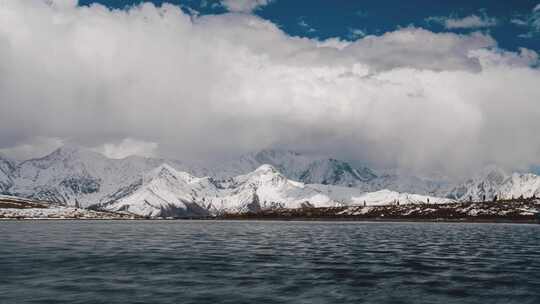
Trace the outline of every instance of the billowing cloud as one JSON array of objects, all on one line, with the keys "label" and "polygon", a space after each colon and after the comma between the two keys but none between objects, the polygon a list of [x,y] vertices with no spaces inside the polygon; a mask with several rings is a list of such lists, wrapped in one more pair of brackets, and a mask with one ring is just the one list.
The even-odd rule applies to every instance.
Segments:
[{"label": "billowing cloud", "polygon": [[479,33],[473,33],[469,35],[458,35],[451,33],[436,34],[426,30],[414,28],[407,28],[396,31],[386,33],[380,36],[368,36],[353,43],[343,50],[342,54],[336,54],[335,58],[347,56],[351,59],[349,63],[361,62],[369,66],[371,71],[382,71],[400,68],[429,69],[438,71],[449,70],[466,70],[477,71],[481,69],[479,59],[474,56],[470,56],[470,52],[474,50],[483,49],[496,46],[496,42],[489,36]]},{"label": "billowing cloud", "polygon": [[486,16],[480,16],[473,14],[474,15],[467,16],[463,18],[443,17],[431,17],[427,18],[427,22],[434,22],[438,23],[442,25],[447,29],[453,29],[482,28],[496,26],[498,21],[494,18]]},{"label": "billowing cloud", "polygon": [[152,157],[156,156],[156,151],[158,147],[158,144],[153,142],[147,142],[133,139],[129,138],[124,138],[121,142],[117,143],[106,143],[100,146],[93,148],[97,151],[110,158],[117,159],[121,159],[133,155],[137,155],[141,156]]},{"label": "billowing cloud", "polygon": [[540,148],[537,132],[540,128],[540,91],[536,52],[524,49],[516,53],[499,50],[496,43],[489,35],[478,33],[463,35],[433,32],[418,28],[406,28],[353,41],[334,39],[323,41],[289,36],[272,23],[250,14],[189,16],[176,6],[144,4],[124,10],[111,10],[100,5],[85,7],[51,5],[44,1],[25,1],[7,0],[0,3],[0,149],[9,149],[38,137],[59,139],[64,142],[107,148],[118,157],[132,153],[146,153],[185,160],[220,158],[274,146],[325,153],[378,166],[396,166],[421,170],[442,170],[450,174],[460,174],[490,162],[514,168],[539,162]]},{"label": "billowing cloud", "polygon": [[223,6],[232,12],[238,12],[249,13],[261,7],[268,5],[273,0],[222,0],[221,2]]}]

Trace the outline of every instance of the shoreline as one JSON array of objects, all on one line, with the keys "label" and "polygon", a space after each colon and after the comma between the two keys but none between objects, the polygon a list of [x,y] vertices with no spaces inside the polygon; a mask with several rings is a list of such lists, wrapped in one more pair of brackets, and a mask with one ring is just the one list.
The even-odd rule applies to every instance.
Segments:
[{"label": "shoreline", "polygon": [[540,221],[533,219],[473,219],[469,218],[459,219],[414,219],[392,218],[361,218],[319,217],[315,218],[303,217],[287,218],[281,217],[234,217],[196,218],[191,218],[0,218],[0,222],[35,221],[125,221],[165,221],[169,222],[176,221],[212,221],[247,222],[252,221],[275,222],[338,222],[351,223],[355,222],[360,223],[460,223],[495,224],[540,224]]},{"label": "shoreline", "polygon": [[350,205],[346,206],[263,209],[258,209],[251,211],[211,214],[207,213],[199,214],[182,213],[166,217],[151,217],[129,213],[88,209],[51,204],[13,197],[5,197],[0,200],[0,221],[21,220],[84,220],[112,220],[117,221],[124,220],[189,220],[212,221],[290,221],[305,222],[316,221],[339,222],[422,222],[445,223],[493,223],[540,224],[540,199],[534,198],[522,198],[492,202],[462,202],[439,204],[406,204],[400,205],[396,203],[383,205],[367,206]]},{"label": "shoreline", "polygon": [[407,223],[486,223],[517,224],[540,224],[540,221],[533,219],[506,219],[502,218],[496,219],[476,219],[472,218],[452,219],[446,219],[442,218],[438,219],[424,219],[420,218],[416,219],[396,218],[352,218],[342,217],[344,218],[336,217],[316,217],[312,218],[308,217],[289,218],[277,217],[261,217],[239,218],[229,217],[231,218],[219,218],[215,220],[234,221],[273,221],[296,222],[312,222],[316,221],[323,222],[367,222],[382,223],[386,222]]}]

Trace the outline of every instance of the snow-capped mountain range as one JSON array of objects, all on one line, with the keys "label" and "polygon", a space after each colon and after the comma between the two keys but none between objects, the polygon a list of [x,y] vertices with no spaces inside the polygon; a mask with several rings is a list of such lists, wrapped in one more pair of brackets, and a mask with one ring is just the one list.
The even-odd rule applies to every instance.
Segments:
[{"label": "snow-capped mountain range", "polygon": [[473,178],[454,186],[451,190],[447,192],[445,196],[451,198],[459,200],[484,200],[482,199],[490,200],[496,197],[499,199],[506,199],[517,198],[521,196],[526,197],[531,197],[533,196],[540,197],[540,176],[530,173],[515,173],[509,174],[503,170],[494,166],[489,166]]},{"label": "snow-capped mountain range", "polygon": [[311,184],[325,184],[345,186],[357,186],[374,179],[378,176],[370,169],[366,167],[353,167],[349,163],[331,158],[327,158],[314,156],[310,156],[291,151],[269,150],[264,150],[257,153],[253,153],[242,156],[237,160],[222,163],[215,166],[210,170],[209,174],[217,178],[226,178],[251,172],[260,166],[266,164],[272,165],[290,179]]},{"label": "snow-capped mountain range", "polygon": [[79,147],[65,146],[42,158],[16,162],[0,155],[0,194],[5,194],[57,202],[72,206],[99,208],[114,211],[126,211],[145,216],[181,216],[215,214],[226,212],[242,212],[279,207],[326,206],[360,204],[376,205],[394,202],[407,203],[430,202],[447,202],[451,200],[485,199],[540,195],[540,177],[533,174],[507,173],[495,167],[488,168],[472,179],[459,183],[419,177],[395,171],[379,173],[364,166],[354,166],[347,162],[330,158],[310,156],[290,151],[267,150],[242,156],[238,159],[213,166],[199,166],[175,160],[171,160],[133,156],[122,159],[110,159],[96,152]]},{"label": "snow-capped mountain range", "polygon": [[141,180],[127,187],[128,191],[122,191],[122,195],[113,196],[110,201],[94,207],[98,209],[113,211],[125,211],[139,215],[154,216],[181,216],[219,214],[226,213],[253,212],[265,209],[282,207],[291,208],[307,207],[311,206],[324,207],[359,204],[377,205],[400,201],[404,203],[417,203],[430,201],[444,203],[452,200],[433,197],[406,194],[385,190],[377,192],[365,192],[358,188],[315,184],[306,184],[288,179],[274,167],[270,165],[263,165],[250,173],[223,180],[218,180],[208,177],[199,178],[184,172],[180,172],[168,165],[162,165],[148,174]]}]

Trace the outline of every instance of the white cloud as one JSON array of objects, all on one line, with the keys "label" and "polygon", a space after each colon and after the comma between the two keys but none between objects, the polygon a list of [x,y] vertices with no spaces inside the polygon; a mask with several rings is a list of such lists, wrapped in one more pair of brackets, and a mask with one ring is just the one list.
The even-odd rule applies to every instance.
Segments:
[{"label": "white cloud", "polygon": [[300,18],[298,22],[298,25],[304,29],[308,32],[316,32],[316,30],[305,21],[304,18]]},{"label": "white cloud", "polygon": [[132,153],[146,153],[186,160],[224,157],[272,146],[282,146],[331,154],[376,165],[397,165],[403,168],[440,169],[457,174],[487,163],[516,167],[539,162],[540,147],[536,131],[540,129],[540,110],[536,102],[540,99],[540,70],[530,66],[536,55],[531,49],[515,53],[498,50],[496,42],[487,34],[434,33],[420,28],[406,28],[353,41],[330,39],[323,41],[288,36],[273,23],[249,14],[189,16],[176,6],[146,4],[125,10],[110,10],[102,6],[57,8],[40,1],[0,1],[0,76],[0,117],[0,148],[9,149],[39,137],[54,138],[91,147],[110,147],[110,155],[122,156]]},{"label": "white cloud", "polygon": [[534,51],[529,49],[523,48],[519,48],[519,53],[500,50],[490,50],[482,49],[471,51],[471,55],[477,57],[480,61],[482,66],[505,66],[509,67],[514,66],[520,67],[525,66],[534,66],[538,64],[539,60],[538,54]]},{"label": "white cloud", "polygon": [[516,25],[521,26],[526,26],[528,25],[527,21],[517,18],[514,18],[510,20],[510,22]]},{"label": "white cloud", "polygon": [[496,46],[496,42],[489,36],[476,32],[469,35],[459,35],[452,33],[443,33],[437,34],[423,29],[413,28],[406,28],[386,33],[380,36],[368,36],[357,41],[344,49],[343,55],[348,55],[369,65],[373,71],[380,71],[410,67],[418,69],[428,69],[440,71],[447,70],[464,70],[477,71],[481,69],[478,59],[469,55],[472,50],[488,48]]},{"label": "white cloud", "polygon": [[360,29],[356,28],[349,28],[349,35],[348,35],[352,40],[356,40],[356,39],[364,37],[367,35],[365,30]]},{"label": "white cloud", "polygon": [[77,6],[78,2],[78,0],[47,0],[46,2],[50,3],[50,5],[61,9],[74,8]]},{"label": "white cloud", "polygon": [[463,18],[441,17],[430,17],[426,19],[429,22],[434,22],[438,23],[442,25],[447,29],[456,29],[475,28],[479,28],[492,27],[497,25],[497,20],[494,18],[486,16],[479,16],[474,14]]},{"label": "white cloud", "polygon": [[273,1],[271,0],[222,0],[221,2],[223,6],[229,10],[229,11],[234,12],[250,13],[253,11],[259,8],[267,5],[271,3]]},{"label": "white cloud", "polygon": [[107,143],[93,149],[97,151],[110,158],[117,159],[121,159],[133,155],[143,156],[147,157],[151,157],[156,156],[156,151],[158,147],[158,144],[153,142],[148,142],[137,140],[131,138],[127,138],[118,143]]},{"label": "white cloud", "polygon": [[39,136],[29,138],[23,142],[18,142],[13,146],[6,148],[0,149],[0,155],[5,155],[13,159],[20,160],[25,160],[33,158],[37,158],[50,153],[64,144],[64,140],[57,138],[51,138]]},{"label": "white cloud", "polygon": [[538,4],[532,11],[530,14],[522,15],[518,16],[518,18],[514,18],[510,21],[518,26],[527,27],[529,31],[518,36],[524,38],[531,38],[537,36],[540,32],[540,4]]},{"label": "white cloud", "polygon": [[530,18],[529,22],[534,31],[539,32],[540,32],[540,10],[535,10],[535,11],[531,17]]}]

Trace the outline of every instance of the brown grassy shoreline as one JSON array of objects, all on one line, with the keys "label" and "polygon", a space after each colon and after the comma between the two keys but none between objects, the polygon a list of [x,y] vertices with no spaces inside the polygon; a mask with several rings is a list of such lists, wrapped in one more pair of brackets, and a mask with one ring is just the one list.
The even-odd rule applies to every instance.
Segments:
[{"label": "brown grassy shoreline", "polygon": [[540,224],[540,221],[533,219],[510,219],[500,218],[484,219],[472,218],[450,219],[434,219],[418,218],[414,219],[410,218],[365,218],[343,217],[334,217],[336,218],[324,217],[318,218],[314,217],[310,218],[302,217],[295,218],[289,217],[259,217],[217,217],[212,219],[206,219],[209,220],[240,221],[269,221],[304,222],[346,222],[385,223],[383,222],[392,223],[468,223],[490,223],[513,224]]},{"label": "brown grassy shoreline", "polygon": [[[0,216],[0,220],[140,220],[243,220],[266,221],[323,221],[346,222],[427,222],[468,223],[506,223],[527,224],[540,223],[540,199],[532,198],[523,198],[485,202],[461,202],[442,204],[414,204],[400,205],[395,203],[381,206],[359,206],[313,207],[293,209],[270,209],[254,212],[222,214],[217,216],[206,216],[200,217],[194,216],[170,218],[150,218],[122,213],[77,209],[68,214],[62,214],[42,215],[38,217],[29,216],[23,210],[44,210],[44,212],[53,205],[42,202],[19,198],[3,197],[0,201]],[[5,210],[14,210],[11,214]]]},{"label": "brown grassy shoreline", "polygon": [[348,222],[352,223],[356,222],[371,223],[467,223],[490,224],[540,224],[540,221],[534,219],[530,220],[524,219],[513,220],[505,219],[476,219],[472,218],[464,219],[401,219],[397,218],[375,219],[343,218],[254,218],[210,217],[205,218],[130,218],[0,218],[0,222],[5,221],[93,221],[191,221],[240,221],[287,222]]},{"label": "brown grassy shoreline", "polygon": [[435,222],[498,223],[540,223],[540,200],[533,198],[518,198],[520,199],[503,200],[495,202],[462,202],[443,204],[410,204],[406,205],[392,204],[381,206],[352,206],[317,208],[278,209],[239,214],[226,214],[219,217],[220,219],[243,220],[269,220],[302,221],[361,221],[384,222]]}]

